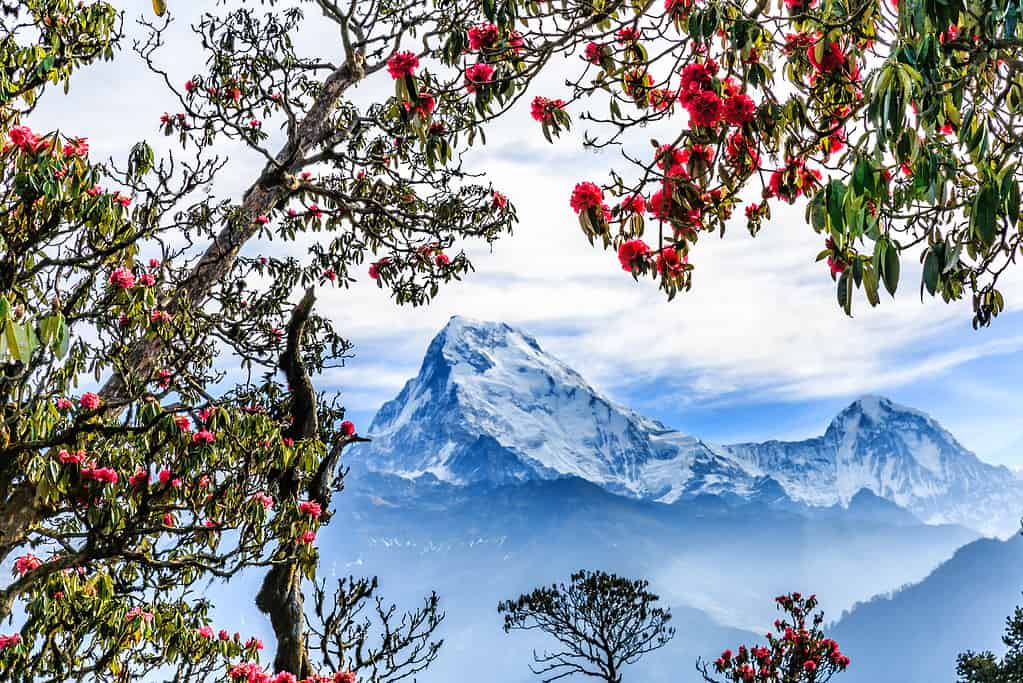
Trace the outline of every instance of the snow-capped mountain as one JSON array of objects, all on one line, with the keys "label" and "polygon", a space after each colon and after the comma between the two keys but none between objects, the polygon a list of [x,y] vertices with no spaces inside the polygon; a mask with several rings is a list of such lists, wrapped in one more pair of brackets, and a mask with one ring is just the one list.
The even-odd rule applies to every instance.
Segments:
[{"label": "snow-capped mountain", "polygon": [[848,504],[862,488],[908,509],[927,522],[958,522],[987,533],[1005,532],[1018,526],[1022,484],[1008,469],[984,464],[928,416],[878,397],[861,398],[839,414],[821,437],[802,441],[718,446],[669,428],[608,399],[565,364],[543,351],[535,339],[505,324],[482,322],[455,317],[431,342],[418,375],[378,412],[368,432],[373,442],[353,450],[351,462],[372,471],[411,479],[424,476],[455,485],[500,484],[575,476],[617,494],[669,503],[704,495],[743,499],[787,498],[796,503],[822,507]]}]

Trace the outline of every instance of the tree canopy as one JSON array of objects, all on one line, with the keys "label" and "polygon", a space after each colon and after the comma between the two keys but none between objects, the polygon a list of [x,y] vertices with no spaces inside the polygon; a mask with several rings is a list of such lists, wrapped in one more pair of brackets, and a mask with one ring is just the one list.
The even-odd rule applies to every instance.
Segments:
[{"label": "tree canopy", "polygon": [[622,683],[622,668],[638,661],[642,656],[667,645],[674,635],[670,611],[656,605],[659,598],[648,590],[648,581],[628,579],[601,571],[580,570],[570,577],[569,583],[540,587],[515,599],[499,603],[498,612],[504,615],[504,628],[507,633],[513,630],[540,630],[558,642],[553,651],[534,653],[532,671],[546,683],[579,674],[614,683]]}]

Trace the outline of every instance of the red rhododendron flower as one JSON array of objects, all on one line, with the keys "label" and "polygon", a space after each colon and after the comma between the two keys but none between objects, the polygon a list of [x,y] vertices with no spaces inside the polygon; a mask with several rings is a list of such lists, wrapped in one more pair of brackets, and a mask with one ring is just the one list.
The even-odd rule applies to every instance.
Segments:
[{"label": "red rhododendron flower", "polygon": [[418,94],[418,98],[415,104],[407,101],[403,103],[406,111],[414,111],[421,119],[427,119],[432,114],[436,107],[436,98],[432,93],[424,91]]},{"label": "red rhododendron flower", "polygon": [[725,158],[728,164],[740,173],[750,173],[759,166],[759,153],[752,145],[750,139],[743,135],[742,131],[737,131],[728,137],[725,152]]},{"label": "red rhododendron flower", "polygon": [[211,432],[207,430],[202,430],[195,433],[192,438],[193,443],[200,444],[198,443],[212,444],[215,440],[215,435]]},{"label": "red rhododendron flower", "polygon": [[818,61],[816,54],[816,45],[811,45],[807,47],[806,52],[808,59],[813,67],[820,73],[829,73],[837,70],[844,66],[846,58],[843,50],[837,42],[832,42],[825,46],[820,60]]},{"label": "red rhododendron flower", "polygon": [[641,195],[636,194],[625,197],[620,204],[621,212],[631,212],[641,215],[645,213],[646,209],[646,203],[644,197]]},{"label": "red rhododendron flower", "polygon": [[741,126],[749,122],[753,117],[756,111],[756,106],[750,97],[744,93],[740,93],[725,100],[722,110],[722,116],[729,123],[736,126]]},{"label": "red rhododendron flower", "polygon": [[64,156],[69,157],[75,156],[84,157],[88,154],[89,149],[89,145],[86,139],[82,138],[78,138],[64,145],[62,152]]},{"label": "red rhododendron flower", "polygon": [[213,639],[214,633],[211,627],[207,625],[197,629],[197,635],[202,638],[207,639]]},{"label": "red rhododendron flower", "polygon": [[82,464],[86,458],[86,452],[83,450],[79,450],[73,453],[63,449],[58,452],[58,457],[61,462],[65,464]]},{"label": "red rhododendron flower", "polygon": [[497,209],[502,210],[506,209],[508,204],[508,200],[506,196],[501,193],[495,190],[492,195],[492,206]]},{"label": "red rhododendron flower", "polygon": [[300,535],[295,541],[300,545],[306,545],[310,544],[314,542],[316,538],[316,532],[309,530],[307,530]]},{"label": "red rhododendron flower", "polygon": [[301,501],[298,506],[301,513],[305,514],[317,520],[321,515],[322,511],[319,503],[312,501]]},{"label": "red rhododendron flower", "polygon": [[499,37],[499,29],[494,23],[487,23],[471,27],[467,32],[470,49],[473,51],[492,48],[497,44]]},{"label": "red rhododendron flower", "polygon": [[681,271],[683,263],[688,263],[688,254],[683,254],[681,258],[677,250],[674,246],[665,246],[659,252],[656,259],[656,268],[658,273],[670,275]]},{"label": "red rhododendron flower", "polygon": [[16,559],[14,567],[16,573],[22,576],[36,569],[42,565],[42,561],[32,553],[28,553]]},{"label": "red rhododendron flower", "polygon": [[443,253],[440,253],[435,256],[434,261],[437,267],[444,267],[450,264],[450,257]]},{"label": "red rhododendron flower", "polygon": [[356,429],[354,423],[347,420],[342,422],[340,426],[340,430],[343,436],[351,436],[355,434]]},{"label": "red rhododendron flower", "polygon": [[0,635],[0,650],[15,646],[20,640],[20,634],[13,634],[11,635]]},{"label": "red rhododendron flower", "polygon": [[787,168],[779,169],[772,173],[769,183],[769,193],[791,203],[800,196],[807,193],[808,189],[812,188],[821,177],[820,171],[807,169],[803,160],[790,160]]},{"label": "red rhododendron flower", "polygon": [[82,469],[80,472],[81,477],[86,480],[92,480],[109,484],[116,484],[119,478],[117,472],[110,468],[100,468],[88,467]]},{"label": "red rhododendron flower", "polygon": [[714,148],[702,145],[697,143],[682,150],[679,156],[679,162],[682,164],[689,164],[690,160],[701,162],[705,164],[710,164],[714,157]]},{"label": "red rhododendron flower", "polygon": [[146,469],[139,467],[134,474],[130,475],[128,479],[129,485],[133,487],[137,487],[148,483],[149,477],[149,473]]},{"label": "red rhododendron flower", "polygon": [[554,119],[554,110],[563,109],[566,103],[563,99],[556,99],[552,100],[541,96],[536,96],[532,102],[531,107],[531,115],[533,119],[539,122],[552,122]]},{"label": "red rhododendron flower", "polygon": [[414,75],[415,70],[419,65],[419,59],[417,55],[410,51],[403,51],[392,55],[387,61],[387,69],[392,78],[396,80],[403,77]]},{"label": "red rhododendron flower", "polygon": [[650,247],[642,240],[638,239],[634,239],[625,242],[618,248],[618,257],[623,270],[631,272],[637,259],[647,256],[650,252]]},{"label": "red rhododendron flower", "polygon": [[802,11],[806,8],[811,8],[816,4],[816,0],[785,0],[785,4],[790,12],[794,13]]},{"label": "red rhododendron flower", "polygon": [[659,190],[652,194],[647,204],[648,209],[653,217],[660,221],[665,221],[670,219],[671,205],[671,191]]},{"label": "red rhododendron flower", "polygon": [[36,135],[26,126],[16,126],[11,128],[8,134],[10,141],[24,152],[34,152],[39,146],[39,141]]},{"label": "red rhododendron flower", "polygon": [[640,31],[635,27],[623,27],[616,32],[616,37],[619,43],[624,44],[635,42],[640,39]]},{"label": "red rhododendron flower", "polygon": [[57,409],[62,411],[69,410],[73,407],[73,403],[68,399],[63,397],[57,399],[55,404]]},{"label": "red rhododendron flower", "polygon": [[576,184],[570,199],[570,207],[578,214],[591,208],[600,207],[603,203],[603,192],[601,188],[595,184],[587,181]]},{"label": "red rhododendron flower", "polygon": [[589,42],[585,48],[584,53],[584,58],[589,62],[593,64],[599,64],[605,53],[605,46],[594,42]]},{"label": "red rhododendron flower", "polygon": [[836,259],[834,255],[828,257],[827,262],[832,274],[835,275],[844,272],[847,266],[843,261]]},{"label": "red rhododendron flower", "polygon": [[260,491],[253,495],[253,499],[261,503],[265,510],[269,510],[273,505],[274,502],[272,497],[262,491]]},{"label": "red rhododendron flower", "polygon": [[685,17],[692,8],[694,3],[693,0],[665,0],[665,9],[667,14],[674,19],[682,18]]},{"label": "red rhododendron flower", "polygon": [[683,68],[679,92],[679,98],[684,106],[692,99],[712,86],[714,71],[707,63],[692,63]]},{"label": "red rhododendron flower", "polygon": [[369,270],[369,274],[370,278],[375,280],[379,278],[381,273],[381,270],[390,264],[390,259],[385,257],[370,265]]},{"label": "red rhododendron flower", "polygon": [[491,82],[493,78],[494,68],[488,64],[484,63],[478,63],[468,66],[465,70],[466,90],[471,93],[476,92],[478,86]]},{"label": "red rhododendron flower", "polygon": [[704,91],[695,96],[688,101],[686,107],[690,115],[690,123],[697,126],[714,127],[720,121],[722,110],[722,102],[719,96],[711,91]]},{"label": "red rhododendron flower", "polygon": [[78,401],[81,407],[87,410],[95,410],[99,408],[101,401],[100,397],[96,394],[92,392],[84,392]]},{"label": "red rhododendron flower", "polygon": [[108,281],[110,284],[122,289],[128,289],[134,286],[135,282],[135,278],[132,272],[125,267],[121,266],[112,271],[109,277]]}]

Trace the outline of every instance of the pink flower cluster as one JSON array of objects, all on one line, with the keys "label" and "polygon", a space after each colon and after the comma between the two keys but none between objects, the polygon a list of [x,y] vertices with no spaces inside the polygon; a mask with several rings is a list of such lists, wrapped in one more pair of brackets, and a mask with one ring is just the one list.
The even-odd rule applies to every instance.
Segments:
[{"label": "pink flower cluster", "polygon": [[103,467],[96,467],[83,467],[80,471],[80,475],[83,480],[91,480],[106,484],[116,484],[119,479],[117,472],[111,468]]},{"label": "pink flower cluster", "polygon": [[228,672],[229,677],[237,681],[245,681],[245,683],[355,683],[357,679],[354,672],[346,671],[327,676],[323,675],[314,675],[308,678],[300,679],[290,672],[281,672],[273,676],[257,663],[252,662],[234,665]]},{"label": "pink flower cluster", "polygon": [[42,561],[32,553],[28,553],[18,558],[15,562],[14,569],[18,575],[23,576],[32,571],[38,568],[42,565]]},{"label": "pink flower cluster", "polygon": [[565,107],[566,103],[563,99],[550,99],[540,96],[536,96],[532,102],[531,107],[531,115],[533,119],[539,122],[548,123],[554,121],[554,111],[561,110]]},{"label": "pink flower cluster", "polygon": [[[21,639],[19,634],[16,633],[11,635],[0,635],[0,650],[7,649],[5,648],[12,647],[19,643]],[[354,677],[352,680],[354,681]]]},{"label": "pink flower cluster", "polygon": [[125,621],[128,622],[140,617],[142,621],[147,623],[152,621],[154,617],[153,613],[144,610],[140,607],[134,607],[125,614]]},{"label": "pink flower cluster", "polygon": [[320,518],[322,511],[321,506],[319,503],[312,501],[301,501],[298,506],[301,513],[309,516],[314,519]]},{"label": "pink flower cluster", "polygon": [[466,67],[465,72],[466,90],[471,93],[475,93],[479,86],[489,83],[493,80],[494,68],[488,64],[484,63],[477,63]]},{"label": "pink flower cluster", "polygon": [[416,69],[419,65],[419,59],[417,55],[410,51],[396,52],[387,61],[387,69],[392,78],[396,80],[408,76],[414,75]]},{"label": "pink flower cluster", "polygon": [[253,495],[252,499],[260,502],[265,510],[269,510],[273,506],[274,502],[273,498],[269,495],[262,491],[260,491]]},{"label": "pink flower cluster", "polygon": [[61,449],[58,454],[58,457],[61,462],[65,464],[77,464],[79,465],[86,461],[86,452],[81,449],[73,453],[72,453],[65,449]]}]

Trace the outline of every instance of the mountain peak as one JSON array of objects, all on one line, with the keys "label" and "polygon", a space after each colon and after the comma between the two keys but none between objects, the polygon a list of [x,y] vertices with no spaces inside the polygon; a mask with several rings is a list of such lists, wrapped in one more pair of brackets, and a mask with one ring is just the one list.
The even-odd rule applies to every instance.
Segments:
[{"label": "mountain peak", "polygon": [[823,436],[804,441],[713,445],[668,428],[611,400],[563,362],[543,350],[535,338],[509,325],[454,316],[432,341],[417,376],[407,382],[400,394],[381,408],[368,431],[374,442],[353,449],[353,454],[369,470],[411,478],[429,475],[449,484],[499,484],[577,476],[613,493],[669,503],[701,495],[736,496],[743,499],[786,497],[809,506],[851,505],[863,489],[910,510],[926,522],[960,522],[988,532],[1018,518],[1020,484],[1007,469],[983,464],[929,416],[880,396],[862,396],[836,415]]}]

